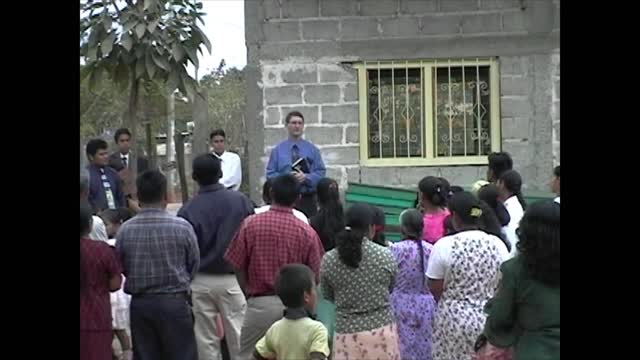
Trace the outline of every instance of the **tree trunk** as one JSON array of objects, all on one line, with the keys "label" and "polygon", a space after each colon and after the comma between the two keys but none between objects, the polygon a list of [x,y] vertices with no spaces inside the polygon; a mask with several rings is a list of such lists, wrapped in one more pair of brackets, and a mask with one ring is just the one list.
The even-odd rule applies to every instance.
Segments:
[{"label": "tree trunk", "polygon": [[[170,164],[175,161],[175,148],[174,144],[175,128],[175,98],[172,90],[167,89],[167,124],[166,153],[166,162]],[[173,167],[169,167],[167,174],[168,192],[169,192],[168,196],[170,200],[175,200],[175,170]]]},{"label": "tree trunk", "polygon": [[131,79],[131,83],[128,106],[128,122],[127,126],[132,134],[130,141],[130,149],[132,149],[130,155],[129,162],[133,176],[137,176],[137,167],[138,163],[137,159],[138,157],[136,152],[137,146],[138,121],[137,116],[139,89],[139,81],[135,77],[135,71],[132,71]]}]

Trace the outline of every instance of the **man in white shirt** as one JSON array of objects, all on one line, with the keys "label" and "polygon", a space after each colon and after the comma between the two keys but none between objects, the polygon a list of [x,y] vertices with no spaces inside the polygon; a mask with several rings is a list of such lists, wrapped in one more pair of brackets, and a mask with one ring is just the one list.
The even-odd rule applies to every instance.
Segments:
[{"label": "man in white shirt", "polygon": [[553,200],[557,203],[560,204],[560,165],[559,165],[554,168],[554,175],[552,180],[550,184],[551,191],[558,196]]},{"label": "man in white shirt", "polygon": [[239,190],[242,181],[241,158],[236,154],[231,152],[225,151],[225,140],[226,136],[224,130],[220,129],[216,129],[210,135],[210,145],[213,151],[213,154],[221,161],[222,177],[219,181],[225,188],[232,190]]},{"label": "man in white shirt", "polygon": [[[265,205],[254,209],[255,214],[259,214],[267,211],[270,209],[271,199],[272,201],[271,194],[272,190],[271,185],[274,178],[266,180],[263,186],[263,194],[262,194]],[[309,221],[304,213],[294,208],[293,209],[293,215],[300,220],[309,225]]]}]

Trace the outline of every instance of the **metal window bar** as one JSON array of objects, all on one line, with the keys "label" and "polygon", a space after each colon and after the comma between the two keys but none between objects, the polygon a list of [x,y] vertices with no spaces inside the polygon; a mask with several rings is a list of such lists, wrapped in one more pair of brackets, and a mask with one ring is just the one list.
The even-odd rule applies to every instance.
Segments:
[{"label": "metal window bar", "polygon": [[438,112],[437,108],[438,104],[438,93],[439,89],[438,84],[438,79],[437,75],[438,71],[437,60],[435,60],[433,67],[434,73],[433,77],[434,81],[434,87],[435,89],[434,94],[433,109],[431,109],[432,114],[433,118],[432,122],[434,131],[433,135],[435,151],[434,152],[434,158],[438,156],[439,152],[438,151]]},{"label": "metal window bar", "polygon": [[465,74],[464,59],[462,59],[462,82],[463,102],[463,106],[462,104],[463,112],[463,118],[464,124],[463,128],[464,134],[464,156],[467,156],[467,134],[466,103],[466,89]]},{"label": "metal window bar", "polygon": [[409,76],[408,67],[408,60],[405,64],[405,92],[406,96],[405,100],[406,108],[406,117],[405,122],[406,120],[407,151],[407,155],[408,159],[411,155],[410,148],[411,141],[410,140],[410,129],[409,112],[409,108],[410,104],[409,99],[408,76]]},{"label": "metal window bar", "polygon": [[391,81],[392,93],[392,108],[393,130],[393,157],[396,158],[396,128],[395,107],[395,79],[394,75],[395,73],[394,62],[392,61],[391,73],[392,77]]},{"label": "metal window bar", "polygon": [[425,157],[425,153],[424,148],[425,144],[424,133],[424,115],[423,115],[425,110],[423,105],[424,89],[423,70],[422,61],[420,61],[420,90],[421,88],[420,95],[420,125],[421,143],[420,141],[421,151],[420,156]]},{"label": "metal window bar", "polygon": [[480,71],[479,60],[480,59],[476,58],[476,73],[477,77],[476,82],[476,93],[477,99],[476,97],[477,109],[477,127],[478,131],[477,135],[478,143],[478,156],[482,156],[482,145],[481,141],[482,135],[481,123],[480,110],[481,103],[480,92]]},{"label": "metal window bar", "polygon": [[449,116],[449,156],[453,156],[453,131],[452,122],[453,112],[452,93],[451,70],[450,60],[449,58],[447,67],[448,71],[448,92],[449,110],[448,108]]},{"label": "metal window bar", "polygon": [[378,61],[377,65],[378,87],[378,127],[379,133],[378,131],[379,143],[379,157],[383,159],[382,138],[383,140],[382,131],[382,117],[381,112],[382,114],[381,107],[382,109],[381,96],[381,90],[382,88],[380,78],[381,80],[380,69],[380,62]]}]

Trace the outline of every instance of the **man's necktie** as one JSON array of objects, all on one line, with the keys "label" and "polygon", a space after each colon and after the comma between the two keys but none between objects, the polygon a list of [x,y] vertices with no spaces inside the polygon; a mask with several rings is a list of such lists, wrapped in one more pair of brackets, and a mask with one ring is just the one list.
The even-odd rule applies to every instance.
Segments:
[{"label": "man's necktie", "polygon": [[300,158],[300,154],[298,146],[295,143],[292,147],[291,152],[292,160],[292,164]]},{"label": "man's necktie", "polygon": [[122,156],[122,161],[124,168],[127,168],[128,166],[127,162],[127,158],[126,156]]}]

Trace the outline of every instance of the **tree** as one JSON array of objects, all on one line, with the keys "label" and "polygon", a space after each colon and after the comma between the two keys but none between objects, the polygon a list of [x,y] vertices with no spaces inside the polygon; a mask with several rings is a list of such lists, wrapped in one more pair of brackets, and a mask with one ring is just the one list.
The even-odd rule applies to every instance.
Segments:
[{"label": "tree", "polygon": [[[107,73],[123,91],[128,88],[127,126],[132,132],[132,147],[137,139],[138,119],[138,106],[141,85],[150,82],[158,82],[171,91],[178,89],[192,99],[196,95],[198,84],[186,71],[188,63],[192,63],[197,69],[199,65],[197,52],[202,53],[201,44],[211,53],[211,44],[196,22],[203,22],[202,2],[197,0],[81,0],[80,39],[80,52],[86,62],[81,76],[88,79],[89,88],[93,90]],[[130,163],[135,174],[137,163],[134,152]]]}]

